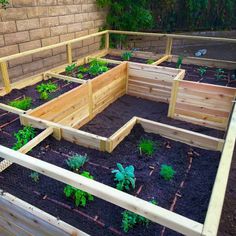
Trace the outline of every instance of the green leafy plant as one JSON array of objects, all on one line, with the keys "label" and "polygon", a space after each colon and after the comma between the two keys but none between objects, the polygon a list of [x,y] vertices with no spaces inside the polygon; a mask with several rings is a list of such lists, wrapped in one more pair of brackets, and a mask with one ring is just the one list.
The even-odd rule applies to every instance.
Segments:
[{"label": "green leafy plant", "polygon": [[128,191],[130,190],[130,185],[134,190],[135,186],[135,181],[134,166],[131,165],[124,168],[121,163],[117,163],[117,165],[118,169],[112,170],[112,173],[116,174],[114,180],[118,182],[116,186],[117,189],[123,191],[121,190],[125,190],[124,189]]},{"label": "green leafy plant", "polygon": [[124,52],[124,54],[123,52],[121,56],[122,60],[127,61],[129,61],[133,55],[132,52]]},{"label": "green leafy plant", "polygon": [[36,133],[34,128],[30,126],[25,126],[24,128],[19,130],[18,132],[14,133],[14,137],[16,138],[17,142],[14,144],[13,149],[16,150],[20,149],[22,147],[26,144],[32,139],[35,137]]},{"label": "green leafy plant", "polygon": [[176,68],[181,68],[182,63],[183,59],[183,57],[184,56],[180,55],[177,60],[176,64]]},{"label": "green leafy plant", "polygon": [[72,72],[76,67],[76,64],[73,64],[66,66],[65,70],[66,74],[68,74]]},{"label": "green leafy plant", "polygon": [[217,81],[225,78],[224,72],[225,74],[224,70],[219,68],[219,69],[216,70],[216,72],[215,77]]},{"label": "green leafy plant", "polygon": [[37,172],[33,172],[35,171],[31,172],[32,173],[28,176],[32,179],[33,182],[38,182],[39,180],[39,173]]},{"label": "green leafy plant", "polygon": [[88,70],[89,74],[95,76],[103,73],[109,70],[109,68],[107,66],[107,62],[96,59],[95,59],[90,62],[90,66]]},{"label": "green leafy plant", "polygon": [[152,59],[148,59],[147,62],[147,64],[153,64],[155,61]]},{"label": "green leafy plant", "polygon": [[31,107],[32,103],[32,98],[28,97],[25,97],[25,98],[13,101],[10,102],[9,105],[16,108],[23,110],[27,110]]},{"label": "green leafy plant", "polygon": [[[75,204],[78,208],[78,206],[82,206],[85,207],[88,201],[93,201],[94,199],[93,195],[90,194],[82,190],[78,189],[75,188],[69,185],[67,185],[64,189],[64,193],[67,198],[71,198],[74,199]],[[89,172],[84,171],[81,175],[87,178],[92,179],[93,179],[93,175],[92,177]]]},{"label": "green leafy plant", "polygon": [[83,79],[83,74],[79,73],[78,75],[77,73],[77,78],[79,79]]},{"label": "green leafy plant", "polygon": [[87,156],[85,155],[86,156],[80,155],[75,155],[71,157],[66,160],[67,165],[69,166],[71,170],[76,171],[78,171],[88,160]]},{"label": "green leafy plant", "polygon": [[6,9],[9,4],[9,0],[0,0],[1,7],[4,9]]},{"label": "green leafy plant", "polygon": [[[126,233],[131,229],[138,224],[143,224],[141,225],[148,226],[150,222],[147,218],[146,218],[137,214],[127,210],[125,210],[122,214],[123,218],[122,219],[122,223],[121,227]],[[150,203],[157,205],[157,202],[154,200],[153,199]]]},{"label": "green leafy plant", "polygon": [[208,70],[204,67],[200,67],[198,70],[199,73],[202,78],[206,73],[207,71]]},{"label": "green leafy plant", "polygon": [[78,68],[78,72],[83,73],[87,73],[88,72],[88,68],[87,68],[83,66],[79,66]]},{"label": "green leafy plant", "polygon": [[109,64],[105,61],[97,59],[93,59],[90,63],[90,66],[97,65],[102,66],[106,66]]},{"label": "green leafy plant", "polygon": [[141,139],[138,145],[138,147],[140,151],[141,154],[145,154],[150,156],[154,154],[155,150],[155,142],[151,141],[153,140],[145,139]]},{"label": "green leafy plant", "polygon": [[172,167],[172,166],[167,165],[163,164],[164,165],[161,165],[160,175],[166,180],[168,181],[172,179],[174,176],[176,172]]},{"label": "green leafy plant", "polygon": [[58,87],[57,84],[50,82],[46,83],[42,83],[36,87],[36,89],[40,94],[40,99],[45,100],[47,100],[49,98],[49,94],[56,91]]}]

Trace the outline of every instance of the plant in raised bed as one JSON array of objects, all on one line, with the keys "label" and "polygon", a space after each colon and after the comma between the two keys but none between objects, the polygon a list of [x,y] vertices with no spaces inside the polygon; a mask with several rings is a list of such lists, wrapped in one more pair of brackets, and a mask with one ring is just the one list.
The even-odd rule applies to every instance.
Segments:
[{"label": "plant in raised bed", "polygon": [[66,160],[67,165],[69,166],[71,170],[76,171],[78,171],[88,160],[87,156],[85,155],[86,156],[80,155],[75,155],[71,157]]},{"label": "plant in raised bed", "polygon": [[183,58],[183,57],[184,56],[180,55],[177,60],[176,64],[176,68],[179,68],[180,69],[182,64]]},{"label": "plant in raised bed", "polygon": [[112,170],[112,173],[116,174],[114,180],[118,182],[116,186],[117,189],[123,191],[124,189],[128,191],[130,190],[130,185],[134,190],[135,186],[135,181],[134,166],[131,165],[124,168],[121,163],[117,163],[117,165],[118,169]]},{"label": "plant in raised bed", "polygon": [[124,52],[121,56],[122,60],[127,61],[129,61],[133,55],[132,52]]},{"label": "plant in raised bed", "polygon": [[40,94],[40,99],[45,100],[47,100],[49,98],[49,94],[56,91],[58,87],[57,84],[50,82],[46,83],[42,83],[36,87],[36,89]]},{"label": "plant in raised bed", "polygon": [[14,133],[14,135],[17,141],[14,145],[13,148],[14,150],[18,150],[19,149],[29,142],[30,140],[34,138],[36,133],[35,134],[35,129],[33,127],[29,126],[25,126],[22,130],[21,128],[17,133]]},{"label": "plant in raised bed", "polygon": [[109,68],[107,66],[107,62],[106,62],[99,60],[95,59],[90,62],[90,66],[88,70],[89,74],[95,76],[103,73],[109,70]]},{"label": "plant in raised bed", "polygon": [[28,97],[25,97],[25,98],[17,100],[12,101],[8,104],[11,106],[22,110],[27,110],[31,107],[32,103],[32,98]]},{"label": "plant in raised bed", "polygon": [[147,62],[147,64],[153,64],[155,61],[151,59],[148,59]]},{"label": "plant in raised bed", "polygon": [[172,167],[173,166],[166,165],[165,164],[161,165],[160,175],[166,180],[169,181],[172,179],[173,179],[174,176],[176,172]]},{"label": "plant in raised bed", "polygon": [[3,9],[6,9],[7,7],[8,4],[9,6],[9,0],[0,0],[0,3]]},{"label": "plant in raised bed", "polygon": [[[140,224],[145,225],[143,226],[148,226],[150,222],[148,219],[133,212],[126,210],[122,213],[123,218],[122,219],[122,223],[121,228],[127,233],[130,229],[134,228],[135,225]],[[149,202],[155,205],[157,205],[157,202],[154,200],[153,200]]]},{"label": "plant in raised bed", "polygon": [[83,73],[84,73],[88,72],[88,68],[83,66],[79,66],[78,68],[78,72]]},{"label": "plant in raised bed", "polygon": [[65,71],[67,75],[73,71],[76,67],[76,64],[75,63],[67,66],[66,65]]},{"label": "plant in raised bed", "polygon": [[225,73],[223,69],[220,68],[216,70],[216,72],[215,77],[217,81],[225,78],[224,72]]},{"label": "plant in raised bed", "polygon": [[199,74],[201,78],[206,74],[207,69],[204,67],[200,67],[198,70]]},{"label": "plant in raised bed", "polygon": [[144,154],[151,156],[154,154],[155,150],[155,142],[151,141],[153,140],[145,139],[141,139],[138,145],[139,150],[141,155]]},{"label": "plant in raised bed", "polygon": [[[78,189],[75,188],[69,185],[67,185],[64,189],[64,193],[68,199],[69,198],[75,199],[74,200],[76,207],[81,206],[85,207],[88,201],[93,201],[94,199],[93,195],[90,194],[82,190]],[[93,179],[93,175],[92,177],[89,172],[84,171],[81,175],[87,178],[92,179]]]},{"label": "plant in raised bed", "polygon": [[39,180],[39,173],[37,172],[33,172],[35,171],[31,172],[32,173],[28,176],[32,179],[32,181],[37,183]]},{"label": "plant in raised bed", "polygon": [[83,79],[83,75],[84,74],[80,73],[78,74],[77,75],[78,80],[79,79]]}]

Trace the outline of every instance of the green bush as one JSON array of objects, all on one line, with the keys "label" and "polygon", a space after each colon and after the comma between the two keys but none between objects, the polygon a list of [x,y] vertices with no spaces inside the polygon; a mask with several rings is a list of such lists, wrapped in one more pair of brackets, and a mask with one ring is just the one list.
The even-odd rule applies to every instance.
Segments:
[{"label": "green bush", "polygon": [[10,102],[9,105],[16,108],[23,110],[27,110],[31,107],[32,103],[32,98],[28,97],[25,97],[25,98],[13,101]]}]

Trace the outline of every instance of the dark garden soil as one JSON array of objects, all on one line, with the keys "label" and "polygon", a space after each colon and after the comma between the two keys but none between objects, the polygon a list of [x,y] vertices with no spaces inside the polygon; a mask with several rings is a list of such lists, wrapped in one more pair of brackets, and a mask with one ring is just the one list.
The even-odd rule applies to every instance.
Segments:
[{"label": "dark garden soil", "polygon": [[[83,78],[81,79],[86,80],[92,79],[98,76],[99,75],[94,75],[87,73],[89,72],[84,73],[78,72],[78,69],[80,66],[77,66],[73,71],[69,73],[65,72],[63,72],[60,74],[72,77],[77,78],[77,75],[81,73],[83,76]],[[111,69],[117,66],[117,64],[108,63],[106,66],[110,69]],[[90,65],[89,63],[85,64],[81,66],[83,67],[88,69]]]},{"label": "dark garden soil", "polygon": [[[146,59],[135,57],[131,57],[129,61],[134,62],[145,64],[148,64],[148,59]],[[107,59],[121,61],[125,61],[120,57],[122,56],[119,56],[107,54],[107,55],[103,57],[103,58]]]},{"label": "dark garden soil", "polygon": [[224,137],[224,132],[209,128],[192,124],[186,122],[173,119],[167,117],[168,109],[168,104],[160,102],[156,102],[140,98],[132,97],[134,96],[125,95],[117,100],[113,103],[107,108],[88,123],[79,129],[101,136],[108,137],[114,133],[120,128],[134,116],[136,116],[147,119],[167,124],[201,133],[220,138]]},{"label": "dark garden soil", "polygon": [[[61,167],[68,169],[65,161],[68,157],[77,153],[83,155],[87,155],[89,160],[80,171],[87,170],[93,175],[95,180],[110,186],[115,187],[111,170],[116,168],[116,163],[120,162],[123,166],[134,165],[135,169],[136,183],[136,188],[129,193],[148,201],[155,199],[159,206],[169,209],[192,219],[203,223],[205,216],[220,157],[220,153],[191,147],[187,145],[164,138],[158,135],[145,133],[141,126],[137,125],[132,131],[114,151],[112,154],[100,152],[99,151],[86,148],[64,141],[59,142],[52,138],[48,138],[32,150],[29,154],[30,155]],[[89,202],[85,208],[81,207],[75,207],[72,199],[66,199],[63,193],[64,184],[47,177],[40,175],[40,179],[38,183],[33,182],[29,176],[32,171],[14,164],[0,175],[1,189],[10,193],[76,227],[92,235],[125,235],[120,227],[122,218],[121,214],[124,210],[118,207],[97,198],[93,202]],[[154,223],[150,223],[148,227],[140,225],[129,231],[126,235],[159,235],[163,232],[164,228]],[[152,157],[141,155],[137,147],[139,142],[143,137],[154,141],[156,145],[156,150]],[[171,181],[166,181],[159,175],[161,164],[166,164],[170,165],[175,169],[176,173],[174,177]],[[167,229],[163,235],[180,235]],[[16,130],[19,125],[18,120],[14,124]],[[9,146],[4,139],[0,143]],[[175,198],[178,198],[174,205]],[[10,132],[12,128],[7,130]]]},{"label": "dark garden soil", "polygon": [[[22,89],[15,89],[11,91],[12,92],[2,97],[0,97],[0,103],[10,104],[8,103],[11,102],[11,101],[21,99],[25,97],[31,97],[32,99],[32,104],[31,109],[39,106],[53,99],[66,92],[71,90],[76,87],[80,86],[80,84],[66,81],[59,79],[61,80],[55,79],[51,79],[46,81],[42,81],[34,85],[26,87]],[[58,85],[58,89],[56,91],[49,94],[49,99],[45,100],[40,99],[40,95],[37,91],[36,89],[37,85],[41,84],[42,83],[46,83],[50,82],[50,81]]]},{"label": "dark garden soil", "polygon": [[[217,80],[216,77],[216,72],[217,68],[203,67],[204,66],[190,65],[182,64],[180,69],[185,69],[186,71],[185,77],[184,80],[192,81],[196,82],[205,83],[223,86],[232,87],[236,88],[236,74],[236,70],[231,70],[223,69],[224,73],[223,72],[224,78],[222,79]],[[164,62],[159,65],[169,67],[176,68],[176,63],[172,62]],[[198,70],[198,69],[202,68],[206,68],[206,73],[201,77]],[[232,79],[232,75],[235,78],[235,79]]]}]

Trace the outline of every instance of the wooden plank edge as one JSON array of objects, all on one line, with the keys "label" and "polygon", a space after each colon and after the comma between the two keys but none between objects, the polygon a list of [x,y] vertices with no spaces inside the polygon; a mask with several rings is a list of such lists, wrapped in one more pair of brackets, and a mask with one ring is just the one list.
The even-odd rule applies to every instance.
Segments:
[{"label": "wooden plank edge", "polygon": [[7,105],[3,103],[0,103],[0,109],[4,110],[5,111],[9,111],[7,112],[13,113],[19,115],[26,113],[27,111],[22,110],[11,106]]},{"label": "wooden plank edge", "polygon": [[71,81],[70,82],[82,84],[86,82],[85,80],[72,77],[59,74],[51,72],[47,72],[43,75],[46,77],[53,78],[51,77],[67,81]]}]

